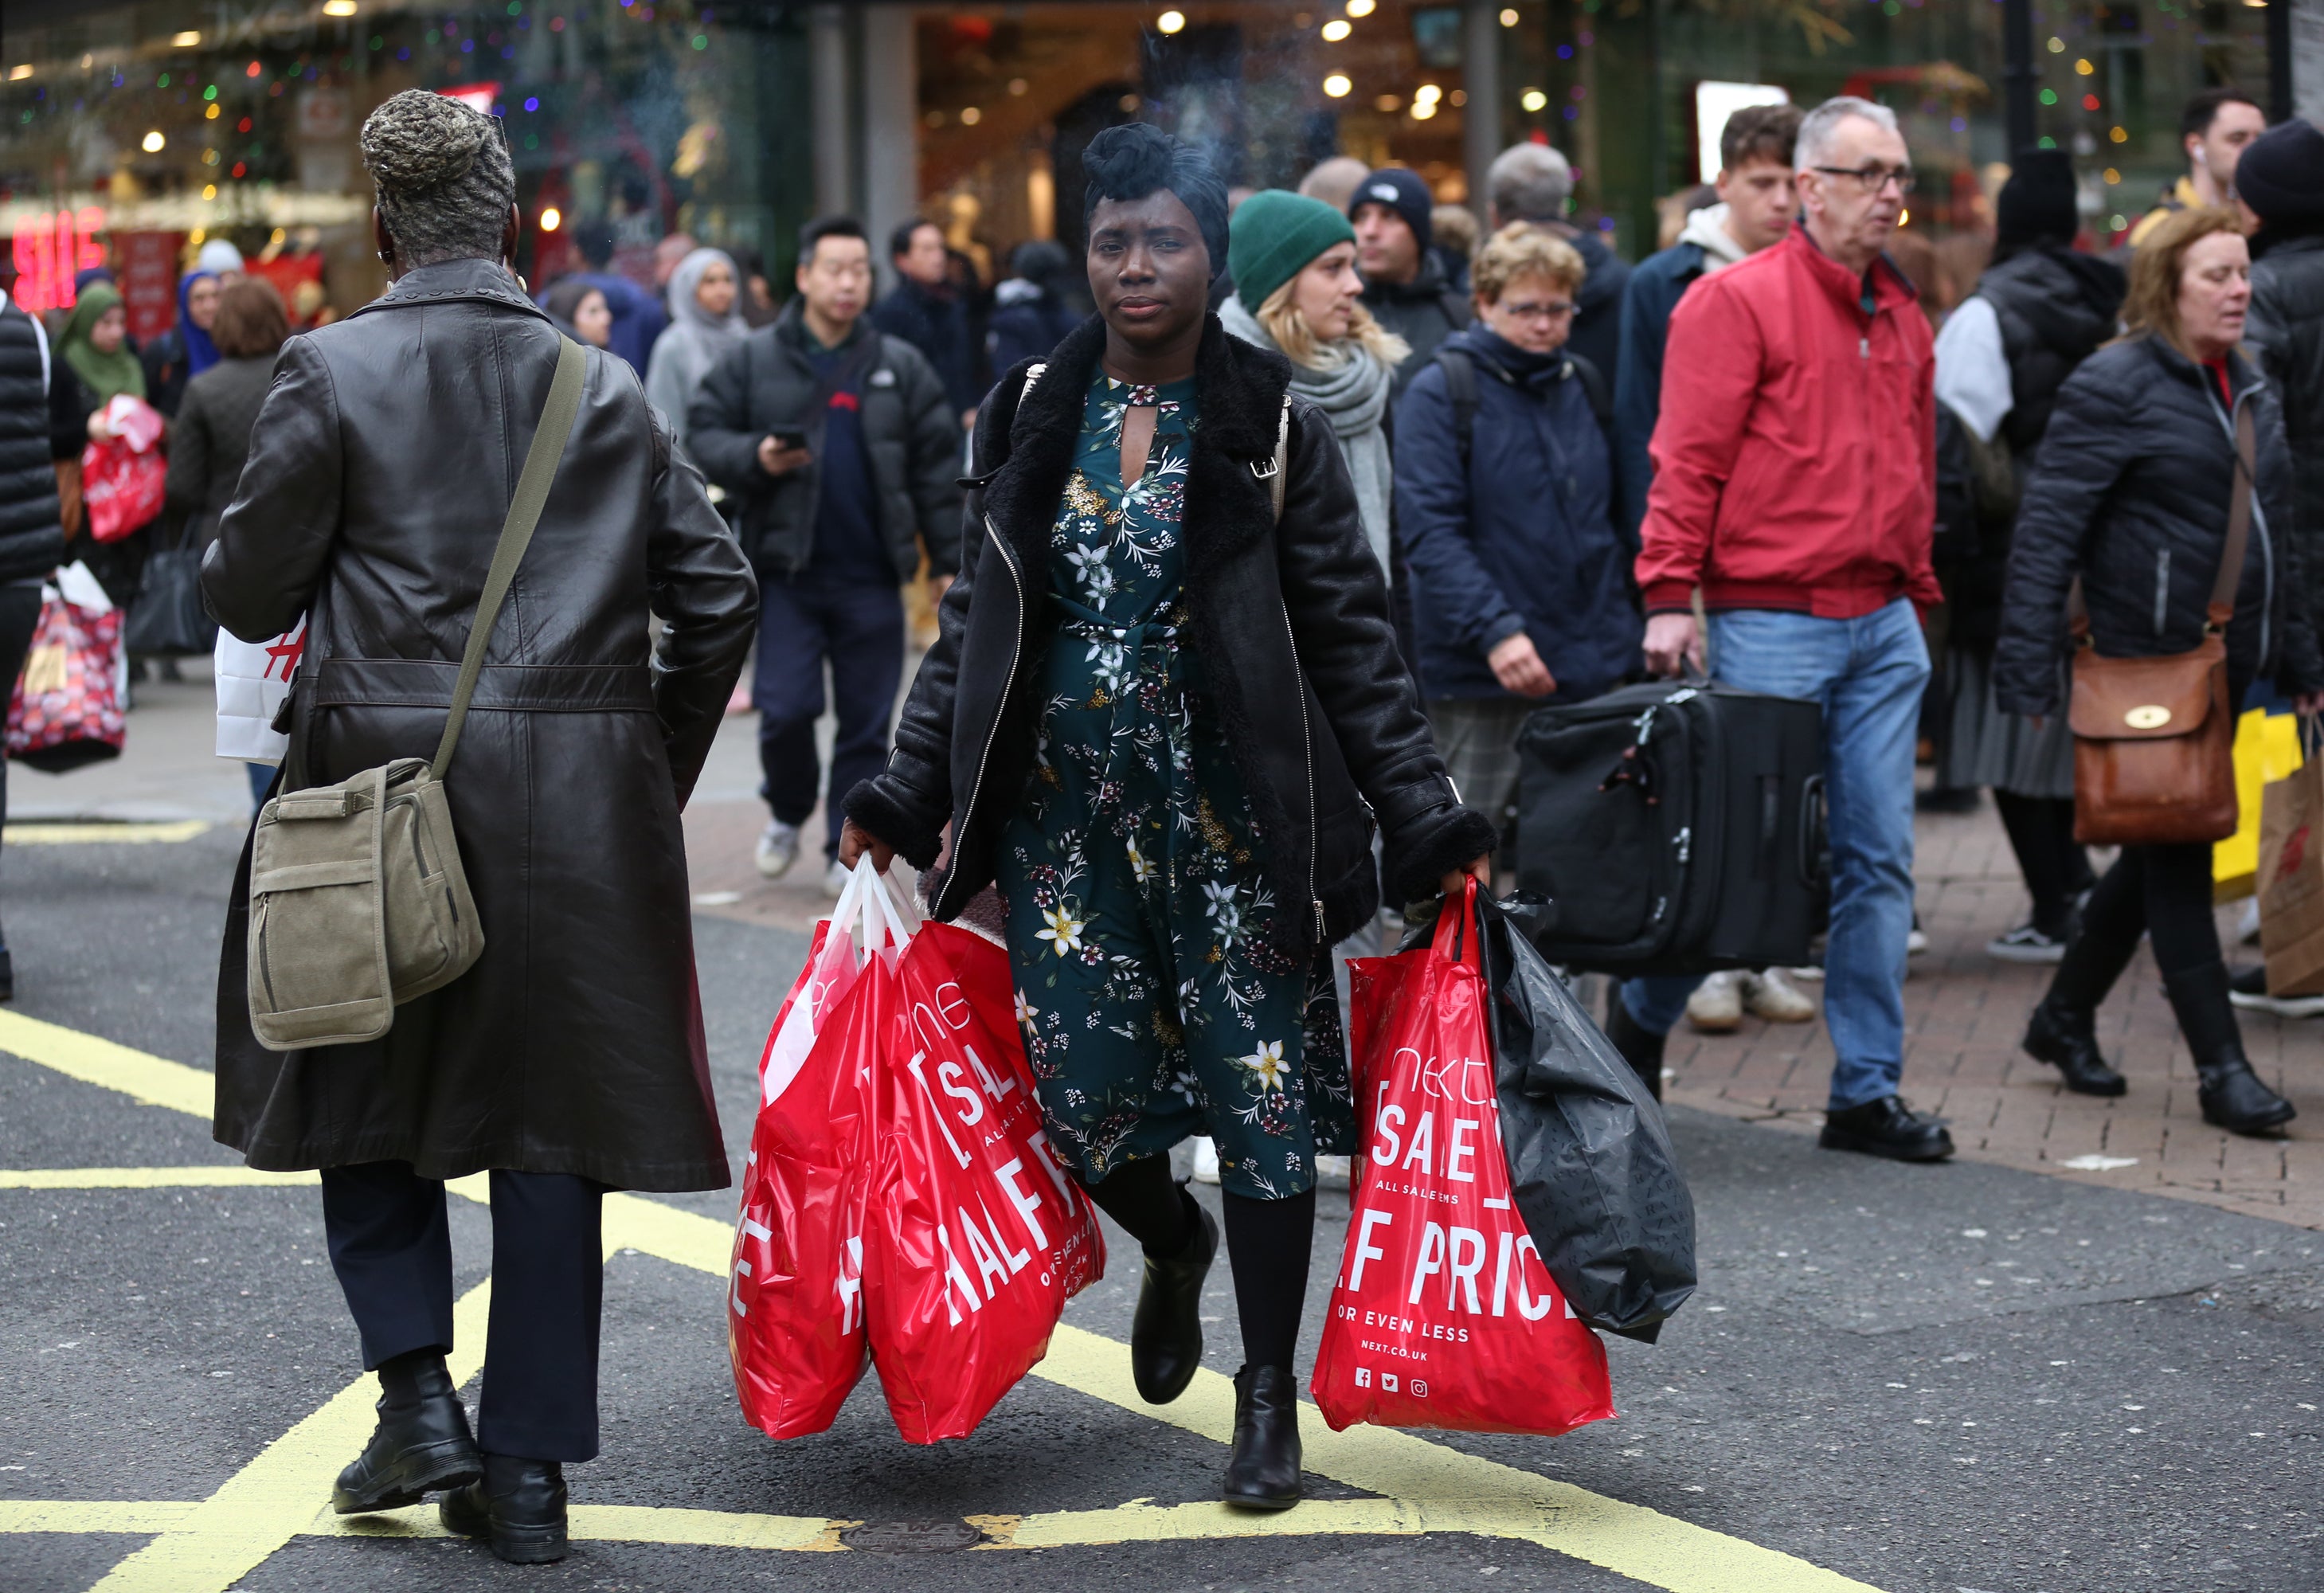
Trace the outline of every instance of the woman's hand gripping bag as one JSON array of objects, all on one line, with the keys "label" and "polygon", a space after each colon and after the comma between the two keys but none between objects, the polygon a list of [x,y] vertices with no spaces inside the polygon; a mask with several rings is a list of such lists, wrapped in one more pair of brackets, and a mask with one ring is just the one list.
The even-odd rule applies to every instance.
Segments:
[{"label": "woman's hand gripping bag", "polygon": [[882,1031],[877,1012],[861,999],[863,969],[895,956],[887,920],[876,905],[866,914],[867,882],[877,879],[867,861],[858,868],[830,917],[817,924],[809,956],[771,1028],[760,1068],[761,1100],[742,1183],[741,1211],[730,1272],[728,1326],[736,1390],[747,1420],[778,1440],[827,1429],[862,1375],[867,1356],[862,1278],[864,1207],[873,1134],[873,1065]]},{"label": "woman's hand gripping bag", "polygon": [[872,1204],[865,1278],[873,1358],[892,1417],[905,1440],[920,1444],[967,1435],[1044,1355],[1066,1300],[1103,1274],[1103,1242],[1093,1207],[1052,1156],[1016,1021],[1013,985],[1006,953],[973,932],[929,922],[916,930],[892,973],[875,968],[866,982],[881,988],[888,1029],[881,1076],[880,1143]]},{"label": "woman's hand gripping bag", "polygon": [[1457,909],[1448,901],[1431,944],[1394,957],[1351,960],[1352,1038],[1363,1136],[1346,1244],[1310,1389],[1333,1430],[1358,1424],[1554,1435],[1614,1414],[1603,1343],[1572,1312],[1548,1275],[1514,1206],[1501,1141],[1473,881]]}]

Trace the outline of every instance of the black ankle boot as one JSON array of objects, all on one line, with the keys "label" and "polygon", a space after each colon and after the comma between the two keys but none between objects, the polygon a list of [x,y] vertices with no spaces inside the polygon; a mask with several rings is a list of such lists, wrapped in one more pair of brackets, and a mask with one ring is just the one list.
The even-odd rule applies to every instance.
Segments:
[{"label": "black ankle boot", "polygon": [[2199,1101],[2204,1120],[2237,1134],[2261,1134],[2295,1117],[2295,1107],[2259,1081],[2246,1056],[2229,995],[2228,975],[2223,962],[2214,962],[2203,968],[2164,976],[2165,990],[2192,1055],[2199,1076]]},{"label": "black ankle boot", "polygon": [[567,1555],[567,1492],[559,1463],[486,1454],[482,1479],[447,1496],[439,1502],[439,1518],[447,1532],[474,1538],[488,1538],[494,1556],[512,1564],[549,1563]]},{"label": "black ankle boot", "polygon": [[426,1492],[465,1487],[480,1476],[480,1462],[463,1409],[441,1354],[400,1356],[378,1368],[383,1392],[376,1406],[380,1421],[363,1453],[339,1475],[332,1495],[333,1509],[343,1515],[394,1509],[421,1503]]},{"label": "black ankle boot", "polygon": [[1296,1386],[1292,1372],[1280,1367],[1246,1367],[1235,1376],[1236,1410],[1232,1446],[1224,1480],[1223,1497],[1228,1504],[1251,1509],[1276,1511],[1290,1508],[1301,1500],[1302,1449],[1298,1432]]},{"label": "black ankle boot", "polygon": [[1146,1255],[1139,1296],[1133,1321],[1131,1355],[1134,1383],[1143,1400],[1157,1404],[1171,1403],[1184,1392],[1200,1366],[1203,1346],[1200,1307],[1203,1286],[1218,1248],[1219,1229],[1205,1209],[1181,1192],[1194,1219],[1194,1230],[1182,1254],[1166,1259]]},{"label": "black ankle boot", "polygon": [[1663,1063],[1667,1036],[1650,1033],[1633,1019],[1621,995],[1618,983],[1609,990],[1608,1017],[1603,1033],[1637,1073],[1657,1102],[1663,1099]]},{"label": "black ankle boot", "polygon": [[2105,1062],[2095,1035],[2093,1014],[2088,1009],[2072,1009],[2052,995],[2038,1004],[2030,1017],[2022,1047],[2029,1055],[2061,1070],[2066,1090],[2092,1096],[2116,1097],[2126,1092],[2126,1080]]}]

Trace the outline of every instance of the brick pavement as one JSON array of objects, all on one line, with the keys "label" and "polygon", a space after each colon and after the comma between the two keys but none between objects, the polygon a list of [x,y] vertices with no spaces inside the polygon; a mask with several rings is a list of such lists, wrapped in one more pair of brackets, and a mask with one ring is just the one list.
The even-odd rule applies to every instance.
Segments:
[{"label": "brick pavement", "polygon": [[[2249,1139],[2223,1133],[2200,1121],[2193,1068],[2144,947],[2098,1016],[2099,1033],[2110,1061],[2129,1079],[2129,1093],[2111,1101],[2064,1092],[2054,1071],[2016,1050],[2025,1017],[2046,987],[2050,968],[1998,962],[1984,953],[1986,941],[2024,919],[2028,902],[1997,815],[1988,801],[1969,815],[1921,815],[1916,872],[1918,907],[1931,948],[1914,961],[1905,990],[1905,1099],[1947,1117],[1962,1156],[2069,1178],[2178,1197],[2324,1229],[2324,1021],[2285,1021],[2265,1014],[2240,1013],[2246,1048],[2259,1074],[2294,1100],[2301,1112],[2282,1139]],[[1820,1127],[1832,1053],[1823,1024],[1771,1025],[1748,1017],[1735,1034],[1698,1036],[1682,1022],[1667,1047],[1670,1100],[1803,1133]],[[2233,948],[2235,906],[2219,911],[2231,961],[2257,959],[2256,948]]]}]

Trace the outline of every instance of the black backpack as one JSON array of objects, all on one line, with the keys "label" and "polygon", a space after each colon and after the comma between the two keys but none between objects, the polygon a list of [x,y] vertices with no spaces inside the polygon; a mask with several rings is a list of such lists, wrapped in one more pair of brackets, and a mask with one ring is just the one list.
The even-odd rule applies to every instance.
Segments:
[{"label": "black backpack", "polygon": [[1821,712],[1817,703],[1756,694],[1707,681],[1659,681],[1624,687],[1581,704],[1543,705],[1527,717],[1519,736],[1518,885],[1551,898],[1552,913],[1536,944],[1553,962],[1618,975],[1702,973],[1725,968],[1801,965],[1824,921],[1828,895]]},{"label": "black backpack", "polygon": [[[1475,358],[1466,349],[1441,346],[1432,355],[1432,361],[1443,371],[1448,399],[1452,406],[1461,459],[1465,470],[1471,455],[1475,418],[1480,402]],[[1568,351],[1566,357],[1574,377],[1580,381],[1592,413],[1611,447],[1614,442],[1612,401],[1601,375],[1590,360]],[[1496,380],[1508,380],[1496,372]]]}]

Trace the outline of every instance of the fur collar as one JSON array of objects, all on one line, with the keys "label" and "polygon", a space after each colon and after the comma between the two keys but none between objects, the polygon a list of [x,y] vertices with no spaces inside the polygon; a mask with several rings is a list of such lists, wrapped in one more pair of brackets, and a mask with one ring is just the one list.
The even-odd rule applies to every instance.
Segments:
[{"label": "fur collar", "polygon": [[[1190,580],[1235,548],[1271,529],[1269,493],[1250,466],[1273,456],[1281,408],[1293,373],[1288,360],[1228,335],[1214,314],[1207,318],[1194,370],[1199,418],[1190,456],[1184,523]],[[1010,424],[1008,456],[986,484],[984,504],[991,524],[1017,558],[1019,572],[1034,590],[1045,590],[1048,537],[1078,444],[1086,394],[1104,346],[1105,325],[1094,317],[1069,333],[1053,352],[1038,382],[1025,393],[1023,366],[1010,380],[1021,393]]]}]

